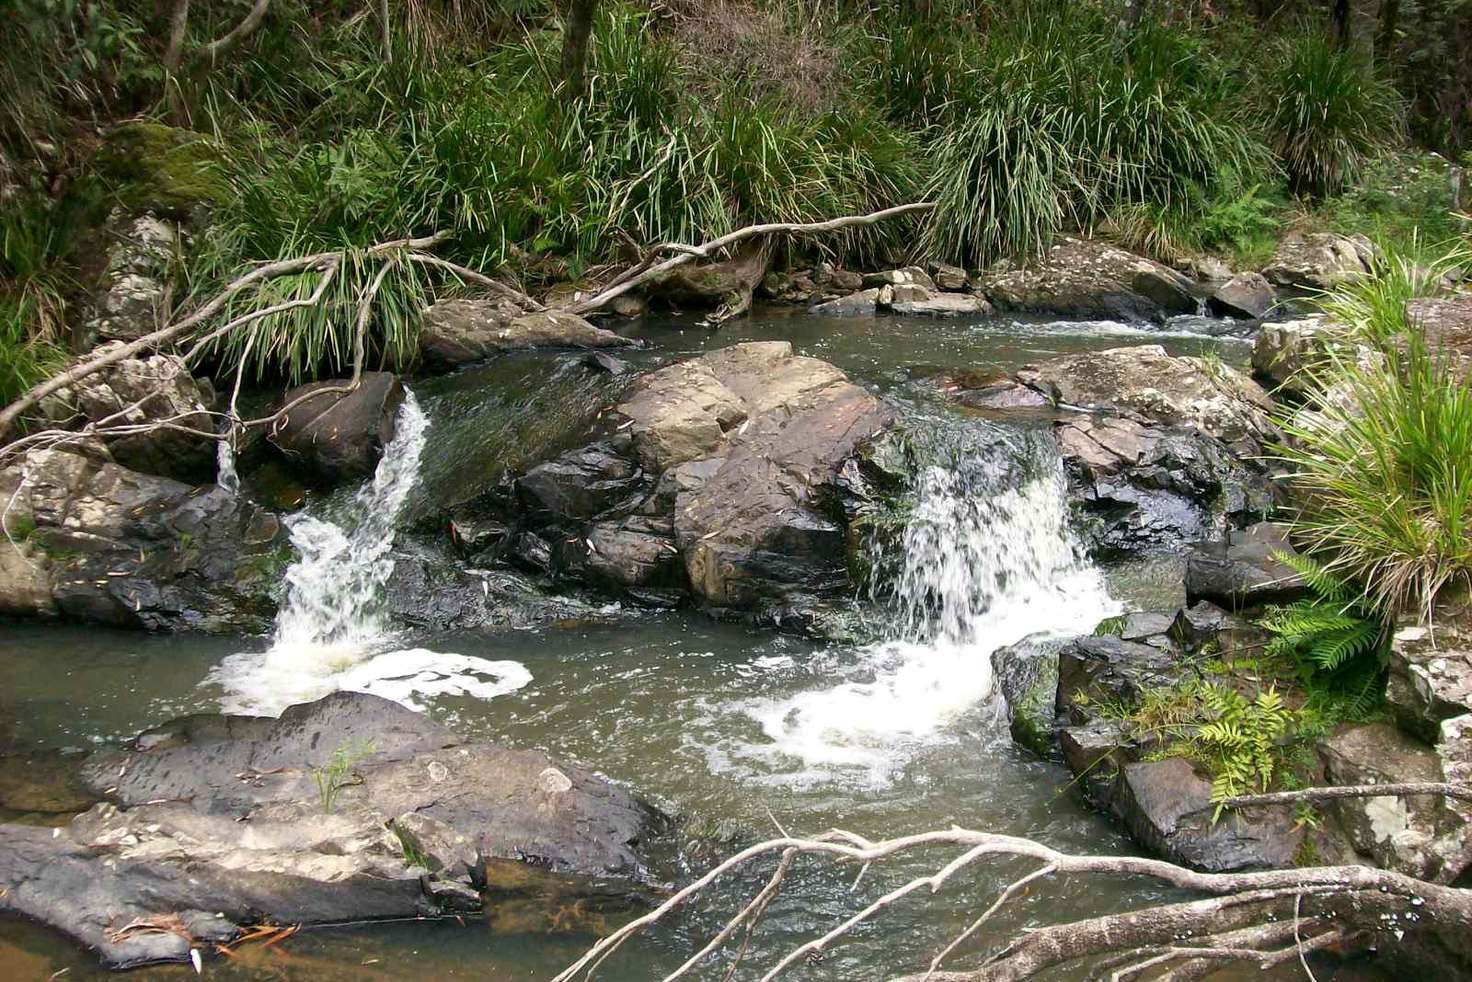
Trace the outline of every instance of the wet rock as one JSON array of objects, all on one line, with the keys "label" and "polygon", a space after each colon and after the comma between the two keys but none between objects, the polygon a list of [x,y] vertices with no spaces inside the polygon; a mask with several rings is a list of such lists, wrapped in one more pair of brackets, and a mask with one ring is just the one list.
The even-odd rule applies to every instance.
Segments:
[{"label": "wet rock", "polygon": [[648,301],[641,296],[626,293],[613,299],[609,305],[609,310],[616,316],[629,319],[641,317],[648,311]]},{"label": "wet rock", "polygon": [[586,540],[588,551],[586,562],[589,574],[595,579],[616,587],[681,591],[686,585],[684,566],[669,523],[640,516],[631,516],[620,523],[600,523],[592,526]]},{"label": "wet rock", "polygon": [[1317,315],[1293,320],[1263,323],[1254,341],[1252,367],[1254,375],[1276,390],[1302,394],[1308,389],[1305,371],[1324,362],[1342,340],[1344,328],[1325,316]]},{"label": "wet rock", "polygon": [[[209,434],[217,428],[209,413],[215,397],[208,379],[192,377],[180,356],[169,354],[158,354],[123,359],[45,399],[43,410],[56,425],[70,428],[108,420],[115,424],[143,425],[168,421],[180,427]],[[119,464],[133,470],[199,484],[213,480],[216,469],[216,442],[169,427],[148,432],[105,439],[108,455]],[[120,340],[98,347],[93,355],[101,355],[124,345]]]},{"label": "wet rock", "polygon": [[347,392],[337,391],[351,383],[348,379],[311,383],[288,390],[283,397],[283,407],[297,403],[272,429],[267,438],[288,458],[328,484],[368,477],[374,472],[385,445],[393,438],[397,410],[404,397],[404,388],[396,376],[381,372],[364,372],[357,388]]},{"label": "wet rock", "polygon": [[1032,311],[1087,318],[1110,318],[1161,322],[1171,315],[1194,313],[1198,307],[1188,279],[1166,266],[1095,240],[1061,237],[1045,254],[1021,268],[989,271],[978,278],[976,286],[999,309]]},{"label": "wet rock", "polygon": [[813,280],[820,288],[841,294],[847,294],[860,290],[863,286],[863,275],[855,271],[838,268],[827,262],[821,262],[813,269]]},{"label": "wet rock", "polygon": [[[393,566],[385,591],[386,612],[397,624],[435,632],[492,629],[526,629],[564,620],[597,616],[597,605],[576,595],[549,593],[521,572],[502,568],[468,568],[430,543],[410,541],[391,555]],[[552,548],[545,540],[524,531],[494,549],[497,554],[515,559],[536,573],[546,574],[552,566]]]},{"label": "wet rock", "polygon": [[1291,865],[1304,833],[1282,809],[1241,810],[1222,821],[1213,822],[1212,782],[1197,773],[1191,762],[1178,757],[1164,760],[1134,763],[1123,766],[1114,806],[1132,835],[1156,854],[1170,861],[1213,873],[1260,868],[1275,868]]},{"label": "wet rock", "polygon": [[[93,754],[83,776],[109,799],[76,819],[55,838],[49,829],[0,824],[0,910],[32,917],[95,949],[109,968],[187,959],[191,940],[178,933],[135,932],[120,938],[108,930],[137,919],[178,915],[187,933],[200,940],[224,940],[253,923],[302,924],[427,915],[465,909],[478,903],[472,880],[494,890],[500,869],[513,864],[526,879],[575,892],[618,880],[632,894],[645,875],[648,844],[665,833],[666,822],[655,810],[586,770],[550,760],[544,754],[462,741],[439,725],[386,700],[364,694],[336,693],[314,703],[290,707],[279,720],[200,716],[183,722],[177,735],[150,748]],[[315,778],[340,753],[348,763],[325,798]]]},{"label": "wet rock", "polygon": [[871,315],[875,313],[881,291],[880,287],[876,287],[851,293],[836,299],[817,304],[811,308],[811,313],[827,316],[852,316]]},{"label": "wet rock", "polygon": [[608,348],[635,345],[635,341],[597,327],[578,315],[554,310],[526,313],[514,304],[504,300],[451,299],[436,302],[423,312],[420,340],[420,357],[427,368],[442,371],[501,352],[544,347],[589,348]]},{"label": "wet rock", "polygon": [[1166,425],[1189,424],[1229,445],[1235,451],[1260,451],[1261,441],[1277,432],[1269,418],[1273,403],[1260,387],[1237,370],[1199,358],[1168,355],[1160,345],[1145,345],[1056,358],[1016,373],[1019,380],[1043,392],[1059,404],[1090,409],[1121,408]]},{"label": "wet rock", "polygon": [[982,298],[965,294],[945,293],[910,301],[895,301],[890,306],[890,310],[897,315],[940,317],[977,316],[991,313],[991,306]]},{"label": "wet rock", "polygon": [[1002,695],[1008,717],[1010,732],[1015,742],[1041,755],[1047,755],[1052,748],[1056,726],[1056,697],[1058,686],[1058,641],[1040,638],[1030,638],[1016,644],[997,649],[991,655],[996,691]]},{"label": "wet rock", "polygon": [[966,289],[970,278],[965,269],[940,262],[930,262],[927,268],[934,285],[938,289],[946,291],[962,291]]},{"label": "wet rock", "polygon": [[1088,802],[1099,808],[1108,808],[1114,800],[1120,770],[1134,759],[1133,741],[1129,737],[1126,724],[1119,720],[1096,719],[1083,724],[1065,727],[1059,731],[1059,745],[1065,764],[1080,782],[1079,786]]},{"label": "wet rock", "polygon": [[1428,742],[1436,741],[1444,721],[1472,712],[1472,622],[1465,615],[1438,611],[1435,628],[1414,624],[1401,625],[1392,639],[1386,697],[1400,728]]},{"label": "wet rock", "polygon": [[1334,233],[1305,233],[1293,232],[1281,241],[1273,258],[1261,273],[1272,285],[1311,290],[1326,290],[1341,284],[1358,280],[1369,274],[1375,261],[1375,248],[1365,236],[1344,236]]},{"label": "wet rock", "polygon": [[79,765],[86,754],[55,751],[33,751],[19,754],[0,756],[0,811],[54,816],[72,814],[84,811],[100,800],[100,796],[84,786],[78,776]]},{"label": "wet rock", "polygon": [[750,308],[755,290],[767,273],[771,253],[764,242],[744,247],[729,259],[687,263],[674,269],[665,277],[647,288],[650,295],[675,305],[714,310],[707,320],[718,323],[744,313]]},{"label": "wet rock", "polygon": [[182,237],[177,224],[148,214],[130,218],[115,212],[110,220],[113,242],[108,251],[107,264],[100,283],[95,312],[83,326],[87,339],[131,341],[157,330],[168,306],[170,273],[180,257]]},{"label": "wet rock", "polygon": [[1269,282],[1260,273],[1249,272],[1236,275],[1213,290],[1208,299],[1208,307],[1217,316],[1251,319],[1259,319],[1266,315],[1276,301],[1276,294]]},{"label": "wet rock", "polygon": [[614,507],[638,490],[643,475],[636,465],[616,452],[610,444],[594,444],[565,454],[554,460],[534,467],[515,481],[516,492],[529,512],[542,518],[553,520],[572,520],[592,518]]},{"label": "wet rock", "polygon": [[1228,528],[1261,520],[1272,510],[1273,498],[1266,477],[1238,458],[1224,443],[1193,427],[1151,425],[1121,417],[1084,417],[1060,422],[1055,430],[1084,534],[1096,555],[1134,554],[1158,547],[1222,535]]},{"label": "wet rock", "polygon": [[[1333,800],[1323,807],[1335,816],[1354,849],[1380,866],[1434,882],[1450,883],[1472,864],[1472,836],[1467,825],[1472,813],[1468,805],[1437,796],[1387,797]],[[1341,727],[1318,745],[1328,783],[1344,785],[1456,781],[1460,772],[1456,758],[1472,747],[1466,740],[1465,723],[1471,716],[1443,723],[1443,746],[1436,750],[1384,723]]]},{"label": "wet rock", "polygon": [[1229,531],[1223,540],[1193,544],[1188,555],[1186,578],[1186,588],[1190,602],[1204,598],[1234,611],[1269,603],[1287,603],[1306,594],[1306,584],[1301,575],[1280,559],[1280,555],[1296,557],[1297,553],[1289,540],[1286,526],[1264,522],[1239,531]]},{"label": "wet rock", "polygon": [[811,271],[770,272],[764,277],[759,288],[760,295],[768,299],[787,304],[811,304],[827,298],[817,285]]},{"label": "wet rock", "polygon": [[159,630],[255,631],[274,615],[280,573],[290,556],[285,532],[273,514],[216,486],[197,488],[170,479],[138,473],[74,453],[50,450],[31,452],[23,462],[0,475],[0,487],[13,487],[12,520],[23,519],[30,528],[29,543],[39,558],[37,578],[24,582],[25,595],[0,598],[0,606],[18,613],[35,604],[43,578],[52,601],[47,609],[78,620]]},{"label": "wet rock", "polygon": [[1178,655],[1174,651],[1106,635],[1076,638],[1063,645],[1059,651],[1056,711],[1076,724],[1087,723],[1093,716],[1092,708],[1102,703],[1133,704],[1145,688],[1173,683]]},{"label": "wet rock", "polygon": [[971,408],[991,410],[1026,409],[1039,409],[1053,405],[1048,398],[1034,389],[1011,380],[1004,379],[961,390],[953,397],[961,404]]}]

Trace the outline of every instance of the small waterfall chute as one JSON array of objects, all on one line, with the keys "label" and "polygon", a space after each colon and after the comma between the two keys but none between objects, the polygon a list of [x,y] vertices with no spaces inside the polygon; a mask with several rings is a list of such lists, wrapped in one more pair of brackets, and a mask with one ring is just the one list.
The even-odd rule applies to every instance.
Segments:
[{"label": "small waterfall chute", "polygon": [[291,704],[312,700],[337,689],[372,692],[421,710],[424,698],[466,696],[487,699],[524,687],[532,676],[515,661],[495,661],[416,648],[402,649],[382,614],[382,599],[394,567],[392,554],[398,518],[417,480],[430,422],[411,390],[406,392],[392,439],[385,448],[374,475],[346,502],[317,514],[297,514],[286,522],[298,558],[285,572],[287,595],[277,617],[273,640],[267,651],[238,653],[222,661],[206,680],[225,688],[225,711],[278,713]]},{"label": "small waterfall chute", "polygon": [[1108,595],[1101,572],[1089,563],[1069,527],[1065,479],[1055,445],[1047,432],[977,432],[980,422],[949,423],[972,433],[922,468],[901,534],[874,557],[884,578],[875,595],[887,639],[861,651],[861,660],[839,684],[742,707],[758,722],[769,744],[746,748],[769,760],[799,758],[812,778],[831,779],[835,769],[860,773],[878,784],[886,781],[908,747],[931,740],[959,715],[987,699],[992,690],[991,652],[1033,634],[1086,632],[1119,607]]}]

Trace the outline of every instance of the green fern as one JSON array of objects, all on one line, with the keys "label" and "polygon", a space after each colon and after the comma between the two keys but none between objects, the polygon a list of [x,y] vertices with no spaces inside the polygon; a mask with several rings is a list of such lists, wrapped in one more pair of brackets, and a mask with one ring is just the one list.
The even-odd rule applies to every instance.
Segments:
[{"label": "green fern", "polygon": [[1300,574],[1313,595],[1292,604],[1270,607],[1258,623],[1273,635],[1266,648],[1268,654],[1292,659],[1308,685],[1340,673],[1358,678],[1371,663],[1378,671],[1386,652],[1387,631],[1383,622],[1355,587],[1311,558],[1280,553],[1277,558]]}]

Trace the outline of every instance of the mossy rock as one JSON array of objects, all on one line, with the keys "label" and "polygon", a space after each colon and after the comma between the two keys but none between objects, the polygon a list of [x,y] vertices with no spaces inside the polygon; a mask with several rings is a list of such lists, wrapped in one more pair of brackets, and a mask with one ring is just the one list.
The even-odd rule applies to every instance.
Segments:
[{"label": "mossy rock", "polygon": [[121,124],[110,133],[95,159],[99,173],[126,206],[137,211],[149,211],[177,218],[186,218],[197,209],[224,201],[229,188],[218,166],[223,159],[220,147],[202,134],[154,122],[139,121]]}]

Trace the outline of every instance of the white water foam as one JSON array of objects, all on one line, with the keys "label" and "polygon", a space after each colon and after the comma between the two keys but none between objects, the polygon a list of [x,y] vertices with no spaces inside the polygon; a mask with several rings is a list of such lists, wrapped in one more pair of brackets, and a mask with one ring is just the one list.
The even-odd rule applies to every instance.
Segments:
[{"label": "white water foam", "polygon": [[225,688],[225,711],[276,714],[290,705],[315,699],[339,689],[375,693],[415,709],[424,709],[421,699],[439,696],[467,696],[488,699],[519,689],[531,681],[530,673],[519,662],[490,660],[417,648],[400,650],[380,611],[383,591],[393,569],[392,551],[397,518],[417,479],[429,423],[412,392],[407,392],[396,422],[395,436],[385,448],[373,478],[358,491],[340,523],[303,513],[288,520],[291,540],[300,558],[286,570],[287,600],[278,615],[274,639],[267,651],[239,653],[224,660],[206,680]]},{"label": "white water foam", "polygon": [[735,756],[802,761],[803,772],[785,778],[801,782],[847,776],[883,785],[913,747],[933,741],[946,726],[990,695],[992,686],[991,652],[1035,633],[1071,634],[1086,632],[1119,607],[1108,595],[1101,573],[1086,561],[1066,524],[1067,504],[1061,465],[1054,456],[1044,474],[1007,491],[977,486],[955,468],[931,467],[923,473],[917,502],[905,528],[892,601],[894,639],[866,648],[849,682],[743,706],[770,743],[744,746]]}]

